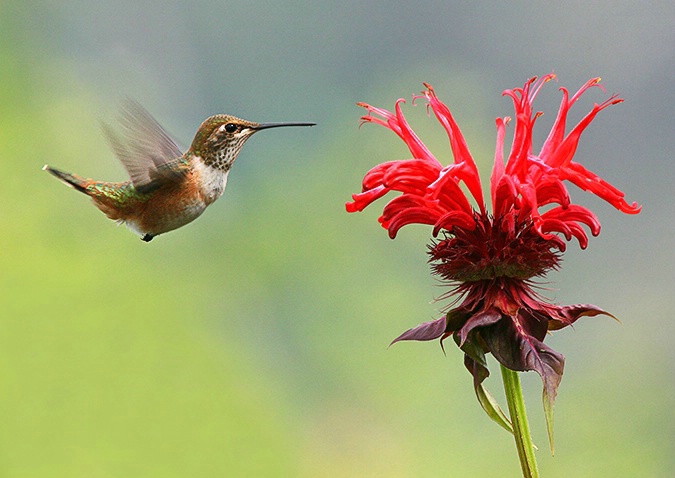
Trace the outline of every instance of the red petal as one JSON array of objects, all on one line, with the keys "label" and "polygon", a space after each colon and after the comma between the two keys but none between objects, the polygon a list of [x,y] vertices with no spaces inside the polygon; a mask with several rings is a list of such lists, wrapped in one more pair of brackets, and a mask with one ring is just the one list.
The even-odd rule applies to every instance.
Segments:
[{"label": "red petal", "polygon": [[607,182],[578,163],[572,161],[563,172],[564,178],[569,180],[582,189],[589,191],[608,202],[616,208],[625,213],[632,214],[636,214],[640,212],[641,208],[635,201],[631,206],[624,200],[624,193]]},{"label": "red petal", "polygon": [[464,229],[471,230],[475,229],[476,225],[475,218],[461,211],[450,211],[436,221],[432,234],[436,237],[442,228],[443,229],[450,231],[456,226]]},{"label": "red petal", "polygon": [[432,86],[425,83],[427,90],[425,94],[434,113],[439,121],[443,126],[448,136],[455,163],[461,163],[466,165],[468,172],[463,178],[469,190],[476,201],[480,208],[481,212],[485,212],[479,172],[469,150],[463,135],[448,107],[438,99]]},{"label": "red petal", "polygon": [[352,195],[353,202],[349,203],[346,203],[346,208],[347,212],[359,212],[366,208],[370,204],[381,197],[385,195],[390,190],[382,186],[377,187],[379,188],[372,189],[363,193],[357,194]]},{"label": "red petal", "polygon": [[495,151],[495,155],[491,177],[491,198],[494,209],[498,209],[497,202],[497,190],[505,171],[504,158],[504,142],[506,125],[510,120],[510,118],[497,118],[496,121],[497,135]]}]

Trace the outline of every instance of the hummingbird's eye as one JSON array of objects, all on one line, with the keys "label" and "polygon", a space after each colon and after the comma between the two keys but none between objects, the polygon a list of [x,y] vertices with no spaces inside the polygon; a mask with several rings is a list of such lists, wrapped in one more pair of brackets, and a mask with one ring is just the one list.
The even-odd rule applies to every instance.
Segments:
[{"label": "hummingbird's eye", "polygon": [[236,124],[232,123],[227,123],[224,128],[227,133],[233,133],[237,131],[238,130],[238,126]]}]

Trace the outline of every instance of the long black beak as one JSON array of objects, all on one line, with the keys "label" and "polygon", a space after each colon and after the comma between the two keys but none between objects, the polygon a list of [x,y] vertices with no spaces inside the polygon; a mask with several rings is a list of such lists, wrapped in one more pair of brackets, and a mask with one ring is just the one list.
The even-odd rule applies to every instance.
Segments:
[{"label": "long black beak", "polygon": [[300,126],[313,126],[317,124],[313,123],[300,123],[286,122],[284,123],[263,123],[254,128],[256,131],[271,128],[281,127]]}]

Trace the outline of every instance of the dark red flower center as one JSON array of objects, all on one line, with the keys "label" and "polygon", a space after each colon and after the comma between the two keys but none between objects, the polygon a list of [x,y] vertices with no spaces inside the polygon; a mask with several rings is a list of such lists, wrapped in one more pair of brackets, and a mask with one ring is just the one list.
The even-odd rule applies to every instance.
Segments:
[{"label": "dark red flower center", "polygon": [[476,227],[472,232],[456,226],[450,232],[444,232],[445,237],[432,243],[428,248],[433,272],[449,282],[458,283],[474,282],[505,277],[523,280],[545,275],[549,271],[558,267],[561,256],[559,243],[545,239],[534,229],[532,220],[518,223],[514,222],[511,215],[494,218],[488,215],[476,215]]}]

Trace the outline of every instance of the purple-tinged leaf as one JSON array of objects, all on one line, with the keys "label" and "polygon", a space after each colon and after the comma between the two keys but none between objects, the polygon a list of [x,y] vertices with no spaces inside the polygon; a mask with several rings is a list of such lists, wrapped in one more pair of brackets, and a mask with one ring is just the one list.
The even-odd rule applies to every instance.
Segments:
[{"label": "purple-tinged leaf", "polygon": [[550,316],[534,310],[520,309],[518,313],[518,322],[522,327],[522,333],[533,337],[540,341],[545,339],[548,329],[548,325],[550,321]]},{"label": "purple-tinged leaf", "polygon": [[502,318],[502,314],[497,308],[490,308],[490,309],[480,312],[471,316],[460,330],[459,335],[460,342],[459,343],[460,347],[465,343],[470,333],[475,329],[492,325]]},{"label": "purple-tinged leaf", "polygon": [[474,346],[472,342],[468,342],[461,348],[465,352],[464,361],[465,366],[473,377],[475,386],[481,384],[489,375],[489,371],[487,367],[487,363],[484,352],[477,347]]},{"label": "purple-tinged leaf", "polygon": [[549,323],[548,330],[558,330],[572,324],[581,317],[588,316],[590,317],[600,315],[605,315],[619,321],[614,315],[592,304],[576,304],[574,305],[560,307],[557,314],[559,318],[554,318]]},{"label": "purple-tinged leaf", "polygon": [[551,451],[554,451],[553,430],[553,409],[558,387],[562,378],[564,367],[564,356],[556,352],[542,342],[524,332],[522,325],[518,321],[518,317],[511,320],[502,320],[493,326],[482,329],[481,334],[488,348],[498,361],[511,370],[520,371],[536,371],[540,376],[544,384],[543,397],[543,402]]},{"label": "purple-tinged leaf", "polygon": [[414,328],[409,329],[391,342],[390,345],[400,341],[412,340],[421,341],[427,341],[436,339],[440,337],[445,333],[446,325],[446,318],[445,316],[433,321],[423,323]]},{"label": "purple-tinged leaf", "polygon": [[447,321],[446,328],[446,332],[453,333],[463,327],[466,321],[470,316],[471,314],[460,308],[461,309],[454,309],[446,314]]},{"label": "purple-tinged leaf", "polygon": [[461,328],[469,315],[464,311],[460,309],[455,309],[445,314],[447,315],[433,321],[423,323],[414,328],[408,330],[392,341],[390,345],[400,341],[412,340],[421,341],[427,341],[442,337],[445,333],[449,334]]}]

